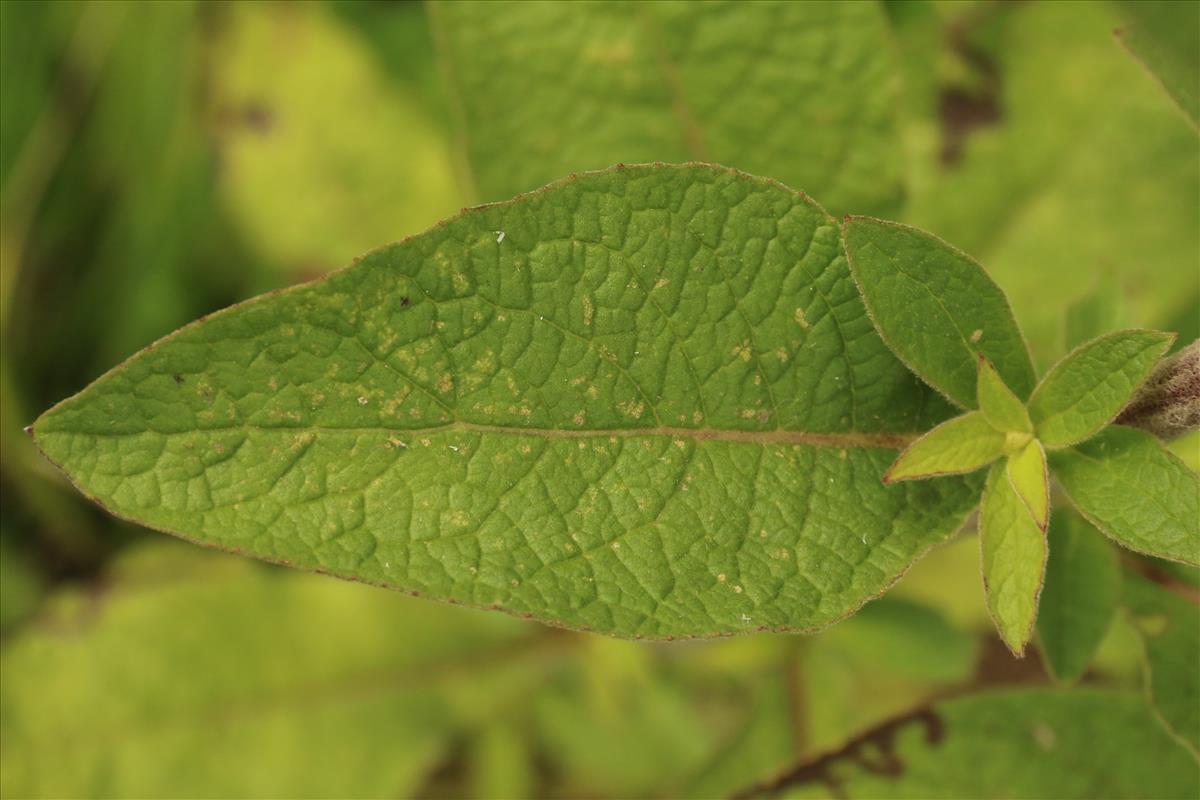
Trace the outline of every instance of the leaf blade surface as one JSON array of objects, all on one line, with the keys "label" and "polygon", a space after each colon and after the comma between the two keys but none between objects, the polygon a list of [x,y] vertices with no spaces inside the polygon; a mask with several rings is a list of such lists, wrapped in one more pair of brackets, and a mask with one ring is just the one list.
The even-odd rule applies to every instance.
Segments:
[{"label": "leaf blade surface", "polygon": [[1008,479],[1013,489],[1023,502],[1039,528],[1045,531],[1049,520],[1050,506],[1049,477],[1045,452],[1038,440],[1034,439],[1018,452],[1007,458],[1006,470]]},{"label": "leaf blade surface", "polygon": [[884,479],[889,482],[972,472],[992,462],[1003,454],[1006,437],[989,423],[980,412],[970,412],[942,423],[916,441],[905,450],[885,474]]},{"label": "leaf blade surface", "polygon": [[1200,675],[1195,668],[1200,656],[1200,614],[1194,601],[1148,581],[1140,576],[1128,575],[1123,600],[1142,639],[1145,656],[1145,685],[1148,698],[1160,715],[1168,729],[1200,759]]},{"label": "leaf blade surface", "polygon": [[452,90],[458,99],[463,152],[481,200],[499,200],[539,186],[570,172],[645,161],[713,161],[775,178],[818,196],[833,209],[883,212],[896,208],[902,196],[902,170],[896,130],[896,84],[885,15],[876,4],[762,2],[753,4],[636,2],[583,4],[440,2],[430,8]]},{"label": "leaf blade surface", "polygon": [[1033,429],[1028,412],[1021,401],[1005,384],[993,365],[986,358],[980,358],[977,391],[978,407],[990,424],[998,430],[1031,433]]},{"label": "leaf blade surface", "polygon": [[1096,649],[1107,631],[1118,604],[1121,588],[1121,574],[1115,552],[1098,531],[1075,513],[1060,510],[1054,513],[1048,531],[1049,556],[1037,625],[1042,654],[1052,674],[1059,681],[1074,681],[1084,674]]},{"label": "leaf blade surface", "polygon": [[1007,386],[1020,398],[1027,397],[1035,382],[1030,356],[1004,294],[980,266],[968,256],[926,232],[903,225],[864,217],[849,217],[843,226],[843,236],[852,271],[877,330],[898,356],[924,380],[963,408],[971,409],[977,406],[977,365],[980,354],[991,360]]},{"label": "leaf blade surface", "polygon": [[1119,544],[1135,551],[1185,563],[1200,564],[1200,478],[1148,433],[1122,426],[1111,426],[1092,439],[1073,448],[1052,452],[1049,457],[1052,470],[1067,496],[1085,518]]},{"label": "leaf blade surface", "polygon": [[[623,636],[697,636],[770,628],[807,630],[830,624],[886,588],[918,554],[952,533],[972,506],[970,480],[952,479],[890,488],[879,481],[897,446],[928,421],[931,394],[892,357],[870,327],[841,254],[836,223],[814,203],[772,182],[718,168],[650,166],[583,175],[514,201],[476,209],[320,281],[245,303],[174,333],[44,415],[34,426],[36,442],[85,493],[122,517],[218,547],[419,594]],[[770,249],[754,243],[767,230],[775,235]]]},{"label": "leaf blade surface", "polygon": [[1088,342],[1067,355],[1048,372],[1030,398],[1029,411],[1039,438],[1049,447],[1062,447],[1081,441],[1095,433],[1117,416],[1171,345],[1174,335],[1152,331],[1127,330],[1113,333]]},{"label": "leaf blade surface", "polygon": [[1021,656],[1032,633],[1037,614],[1047,555],[1046,538],[1022,500],[1012,488],[1003,463],[997,463],[990,469],[980,512],[980,537],[981,559],[988,608],[1005,643],[1016,655]]}]

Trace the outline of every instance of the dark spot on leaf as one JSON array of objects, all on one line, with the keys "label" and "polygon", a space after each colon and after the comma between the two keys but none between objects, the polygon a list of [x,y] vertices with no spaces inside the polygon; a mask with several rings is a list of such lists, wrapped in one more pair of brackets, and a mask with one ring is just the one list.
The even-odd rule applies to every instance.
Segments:
[{"label": "dark spot on leaf", "polygon": [[173,379],[176,384],[182,384],[185,382],[185,378],[179,373],[173,374]]},{"label": "dark spot on leaf", "polygon": [[409,307],[411,303],[410,296],[403,296],[400,300],[400,306],[403,308]]},{"label": "dark spot on leaf", "polygon": [[939,116],[942,132],[941,161],[944,166],[954,166],[961,160],[967,140],[974,130],[994,125],[1002,119],[1000,100],[1002,84],[999,70],[993,58],[972,41],[972,32],[986,21],[987,13],[968,15],[959,23],[951,26],[947,32],[950,48],[963,62],[974,78],[973,85],[942,86],[939,95]]},{"label": "dark spot on leaf", "polygon": [[252,130],[263,135],[268,134],[274,126],[275,119],[271,110],[261,102],[251,101],[243,107],[241,117],[245,125]]}]

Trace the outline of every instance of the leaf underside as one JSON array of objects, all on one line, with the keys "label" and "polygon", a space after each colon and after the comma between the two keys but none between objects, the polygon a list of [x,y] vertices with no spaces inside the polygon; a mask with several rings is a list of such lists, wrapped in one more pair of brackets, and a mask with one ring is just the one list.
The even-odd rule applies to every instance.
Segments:
[{"label": "leaf underside", "polygon": [[624,167],[576,177],[512,201],[475,209],[319,281],[252,300],[190,325],[138,354],[36,421],[35,441],[85,494],[124,518],[223,549],[459,603],[496,608],[569,627],[637,637],[703,636],[761,629],[812,630],[838,620],[886,588],[919,554],[952,534],[972,506],[978,481],[955,478],[885,487],[879,479],[900,445],[937,420],[945,407],[891,355],[874,332],[849,275],[835,221],[810,200],[776,183],[705,165]]}]

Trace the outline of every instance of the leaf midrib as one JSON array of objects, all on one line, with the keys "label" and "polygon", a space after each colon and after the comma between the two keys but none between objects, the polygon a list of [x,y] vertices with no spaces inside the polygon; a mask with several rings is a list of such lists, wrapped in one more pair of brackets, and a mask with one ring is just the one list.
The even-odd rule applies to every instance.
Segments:
[{"label": "leaf midrib", "polygon": [[484,424],[458,421],[443,425],[418,428],[398,428],[381,425],[347,426],[302,425],[298,426],[270,426],[251,423],[175,431],[157,431],[150,429],[123,432],[111,431],[54,431],[46,432],[105,437],[120,437],[150,434],[170,436],[216,433],[240,430],[273,431],[292,434],[318,431],[352,433],[382,433],[415,437],[455,432],[506,435],[550,439],[646,438],[690,439],[698,441],[723,441],[764,445],[776,444],[826,447],[902,449],[922,434],[915,432],[818,432],[775,429],[763,431],[660,426],[641,428],[587,429],[538,428]]}]

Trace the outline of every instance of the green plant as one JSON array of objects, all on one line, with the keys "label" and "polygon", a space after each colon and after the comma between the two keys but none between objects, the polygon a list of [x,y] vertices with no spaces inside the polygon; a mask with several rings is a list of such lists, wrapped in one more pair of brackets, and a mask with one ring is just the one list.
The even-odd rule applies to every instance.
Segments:
[{"label": "green plant", "polygon": [[[1055,109],[1062,126],[1111,144],[1146,129],[1153,143],[1111,171],[1055,164],[1076,140],[1026,136],[1035,113],[1015,102],[981,150],[935,155],[960,167],[921,173],[919,108],[925,62],[918,6],[858,4],[509,4],[433,3],[429,9],[451,90],[466,203],[491,200],[312,282],[253,298],[176,330],[46,412],[29,429],[35,444],[81,492],[120,519],[261,560],[621,639],[697,639],[761,632],[818,633],[820,638],[741,636],[726,650],[647,648],[426,606],[393,609],[387,592],[338,595],[336,582],[166,549],[143,563],[114,560],[115,587],[91,626],[88,595],[67,593],[50,615],[72,638],[35,630],[6,653],[5,674],[79,692],[5,692],[4,792],[162,794],[416,794],[455,747],[474,771],[449,779],[486,797],[535,794],[949,796],[1194,796],[1200,747],[1200,648],[1194,566],[1200,565],[1200,478],[1165,441],[1197,425],[1200,344],[1172,353],[1176,334],[1126,327],[1144,321],[1193,335],[1177,298],[1190,296],[1195,277],[1164,269],[1153,293],[1130,292],[1120,270],[1189,256],[1192,187],[1176,179],[1195,149],[1194,131],[1137,106],[1098,126],[1091,103]],[[243,7],[237,29],[252,44],[219,68],[237,103],[253,103],[253,129],[222,131],[233,173],[220,190],[276,268],[326,262],[369,231],[455,204],[435,115],[386,114],[365,151],[351,121],[356,107],[396,101],[373,67],[309,9],[290,21],[351,89],[338,126],[318,103],[287,117],[275,139],[266,107],[298,102],[317,78],[290,70],[271,93],[240,86],[281,45],[260,9]],[[1022,47],[1004,69],[1006,91],[1044,81],[1059,48],[1126,97],[1087,37],[1109,27],[1105,13],[1035,6],[996,13]],[[1041,675],[1041,665],[977,656],[976,641],[950,622],[974,567],[981,562],[987,617],[1017,657],[1032,643],[1056,686],[996,691],[995,664]],[[1188,110],[1187,60],[1163,27],[1125,39]],[[42,766],[69,718],[111,683],[126,687],[72,732],[86,744],[59,770]],[[1069,248],[1054,237],[1061,196],[1115,205],[1088,209]],[[178,718],[208,720],[212,703],[239,733],[208,744]],[[268,201],[289,180],[324,187],[297,211]],[[1068,304],[1099,251],[1118,263],[1090,295]],[[1123,191],[1158,211],[1170,237],[1119,211]],[[401,161],[374,171],[395,143],[427,155],[418,181]],[[1041,45],[1022,21],[1063,14],[1072,24]],[[197,673],[185,680],[128,657],[144,648]],[[1145,700],[1104,681],[1144,670]],[[906,104],[891,81],[891,45],[904,52]],[[365,215],[340,194],[343,181],[365,185]],[[973,259],[921,229],[940,231],[988,264],[996,281]],[[341,165],[332,171],[302,148],[314,140]],[[173,576],[136,595],[122,591],[152,573]],[[228,766],[210,773],[190,761],[193,751]],[[287,771],[323,752],[329,769]],[[376,731],[366,749],[338,730]],[[888,593],[910,568],[927,579]],[[1089,221],[1129,217],[1120,232]],[[296,646],[304,629],[330,636]],[[1144,667],[1119,660],[1140,647]],[[1080,269],[1051,269],[1065,253]],[[535,778],[531,763],[558,765]]]}]

